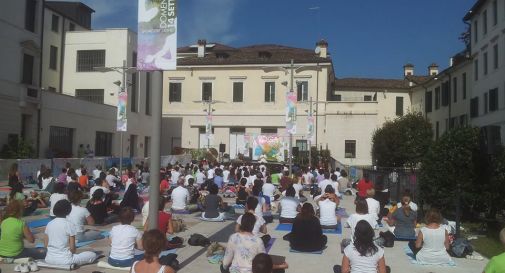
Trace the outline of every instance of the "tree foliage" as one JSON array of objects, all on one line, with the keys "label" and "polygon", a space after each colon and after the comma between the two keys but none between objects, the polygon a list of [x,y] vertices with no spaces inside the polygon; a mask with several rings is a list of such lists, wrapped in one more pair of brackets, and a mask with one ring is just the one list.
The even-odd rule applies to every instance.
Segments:
[{"label": "tree foliage", "polygon": [[391,121],[385,122],[383,126],[375,131],[372,137],[372,156],[376,161],[377,166],[384,167],[416,167],[432,143],[432,131],[431,124],[425,119],[421,113],[410,113]]},{"label": "tree foliage", "polygon": [[452,215],[455,210],[456,199],[458,188],[460,192],[461,202],[463,208],[470,208],[475,206],[481,197],[479,193],[483,188],[476,184],[479,171],[477,167],[481,156],[479,144],[479,131],[475,128],[457,128],[447,132],[437,141],[433,144],[422,161],[419,179],[419,185],[422,200],[426,203],[441,209],[449,215]]},{"label": "tree foliage", "polygon": [[31,143],[23,139],[17,139],[17,140],[3,146],[1,151],[0,152],[0,158],[9,159],[22,159],[33,158],[35,155],[35,153]]}]

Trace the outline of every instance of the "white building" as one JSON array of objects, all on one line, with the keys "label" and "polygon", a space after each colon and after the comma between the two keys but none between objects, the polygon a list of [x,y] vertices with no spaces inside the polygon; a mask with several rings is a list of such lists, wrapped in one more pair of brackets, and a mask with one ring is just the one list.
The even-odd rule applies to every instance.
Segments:
[{"label": "white building", "polygon": [[11,1],[7,4],[3,3],[0,13],[0,58],[2,62],[0,70],[0,149],[8,143],[15,144],[20,137],[35,146],[37,142],[37,120],[40,97],[39,86],[40,86],[41,44],[43,0],[28,0],[26,1]]},{"label": "white building", "polygon": [[471,56],[473,60],[473,70],[470,76],[473,80],[472,93],[470,99],[470,112],[471,124],[476,126],[489,128],[490,139],[500,140],[498,134],[501,136],[501,143],[505,143],[505,1],[491,0],[478,0],[463,19],[471,25]]},{"label": "white building", "polygon": [[[137,34],[127,29],[106,29],[104,30],[82,31],[67,32],[65,39],[64,73],[62,93],[73,96],[81,100],[110,105],[116,107],[118,103],[119,86],[123,80],[121,70],[124,61],[127,67],[136,67]],[[151,118],[151,89],[148,83],[148,73],[136,73],[133,68],[127,70],[126,83],[128,94],[128,105],[127,109],[128,131],[123,133],[123,156],[140,157],[149,156],[150,136],[152,123]],[[115,149],[121,144],[117,133],[113,139]],[[100,72],[98,68],[115,68],[115,70],[107,72]],[[94,145],[91,143],[79,142],[78,144],[89,144]]]}]

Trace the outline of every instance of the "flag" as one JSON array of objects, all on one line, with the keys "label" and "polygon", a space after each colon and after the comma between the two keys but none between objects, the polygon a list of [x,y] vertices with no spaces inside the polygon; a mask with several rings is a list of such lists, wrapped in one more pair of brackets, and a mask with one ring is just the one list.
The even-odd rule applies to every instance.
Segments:
[{"label": "flag", "polygon": [[286,131],[290,134],[296,134],[296,108],[297,96],[295,92],[290,92],[289,90],[286,94],[286,114],[285,118],[286,122]]},{"label": "flag", "polygon": [[117,115],[117,131],[119,131],[126,132],[127,130],[127,115],[126,117],[127,110],[126,110],[128,98],[128,94],[126,88],[123,92],[119,92],[118,96]]}]

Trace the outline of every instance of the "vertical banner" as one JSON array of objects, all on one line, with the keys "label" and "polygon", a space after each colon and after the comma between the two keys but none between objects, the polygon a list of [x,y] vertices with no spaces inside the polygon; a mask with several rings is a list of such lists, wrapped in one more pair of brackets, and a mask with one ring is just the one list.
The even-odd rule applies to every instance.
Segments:
[{"label": "vertical banner", "polygon": [[205,131],[207,139],[210,140],[212,137],[212,111],[210,111],[207,113],[206,120],[206,131]]},{"label": "vertical banner", "polygon": [[292,135],[297,133],[296,132],[296,110],[297,94],[294,92],[289,92],[289,90],[286,94],[286,103],[287,101],[286,108],[286,129],[288,133]]},{"label": "vertical banner", "polygon": [[[309,142],[310,143],[314,143],[315,139],[314,136],[315,136],[314,132],[315,132],[314,124],[315,119],[313,115],[309,115],[307,118],[307,139]],[[310,150],[310,147],[309,148]]]},{"label": "vertical banner", "polygon": [[117,131],[121,132],[126,132],[127,130],[127,118],[126,114],[127,112],[126,110],[128,98],[128,94],[126,90],[126,88],[123,92],[119,92],[118,96],[117,115]]},{"label": "vertical banner", "polygon": [[177,17],[176,0],[138,0],[138,38],[137,61],[137,69],[143,71],[176,70],[177,48]]}]

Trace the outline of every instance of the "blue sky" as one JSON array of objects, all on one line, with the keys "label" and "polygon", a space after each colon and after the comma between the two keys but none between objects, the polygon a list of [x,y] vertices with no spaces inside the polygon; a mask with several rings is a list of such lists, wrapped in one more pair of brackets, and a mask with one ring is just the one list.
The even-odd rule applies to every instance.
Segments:
[{"label": "blue sky", "polygon": [[[464,44],[458,40],[458,35],[466,29],[462,18],[477,0],[286,0],[178,0],[179,17],[178,44],[182,46],[195,43],[197,39],[203,38],[210,42],[219,42],[237,47],[254,44],[278,44],[306,48],[314,48],[316,40],[323,38],[328,41],[337,77],[401,78],[404,64],[409,62],[416,66],[415,75],[427,74],[427,66],[433,62],[438,63],[442,69],[447,68],[450,57],[464,48]],[[126,27],[136,31],[137,10],[137,0],[81,0],[96,11],[93,18],[93,28]]]}]

